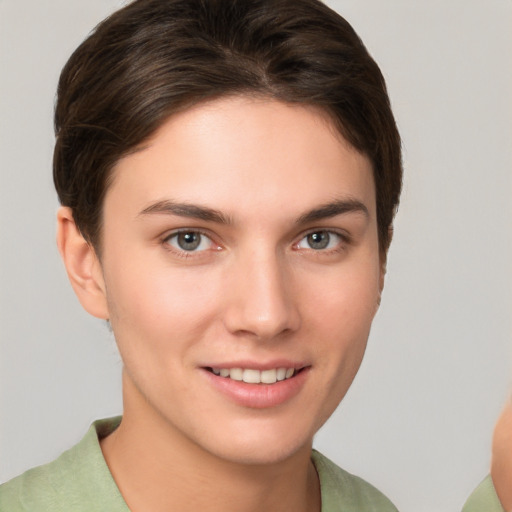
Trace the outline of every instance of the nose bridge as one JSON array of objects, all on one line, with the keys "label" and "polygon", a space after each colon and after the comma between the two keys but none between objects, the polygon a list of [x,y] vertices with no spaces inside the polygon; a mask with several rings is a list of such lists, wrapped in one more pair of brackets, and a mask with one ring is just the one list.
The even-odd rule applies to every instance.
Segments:
[{"label": "nose bridge", "polygon": [[279,252],[272,248],[261,246],[239,257],[233,274],[234,280],[232,284],[234,290],[226,312],[226,325],[231,332],[242,332],[253,335],[259,338],[272,338],[286,331],[296,330],[300,322],[300,315],[292,293],[291,273],[287,267],[286,260]]}]

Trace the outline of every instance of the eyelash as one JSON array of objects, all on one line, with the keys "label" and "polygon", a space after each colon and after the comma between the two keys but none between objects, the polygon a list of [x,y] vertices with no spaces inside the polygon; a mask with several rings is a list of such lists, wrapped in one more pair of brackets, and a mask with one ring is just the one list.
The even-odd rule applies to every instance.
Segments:
[{"label": "eyelash", "polygon": [[312,248],[304,249],[313,253],[318,256],[323,256],[327,255],[334,254],[345,251],[347,247],[351,242],[351,238],[346,232],[342,232],[334,229],[318,228],[316,229],[312,229],[302,235],[299,241],[294,244],[293,247],[300,251],[302,249],[298,247],[301,242],[311,235],[316,234],[327,234],[331,236],[334,235],[339,238],[339,241],[334,248],[316,249]]},{"label": "eyelash", "polygon": [[[332,229],[320,229],[312,229],[301,235],[300,239],[292,245],[293,249],[299,251],[304,250],[314,254],[320,257],[345,251],[347,246],[351,243],[351,238],[346,232],[342,232]],[[218,251],[222,249],[221,244],[216,243],[210,233],[204,231],[196,228],[192,229],[183,228],[166,235],[162,238],[161,242],[166,250],[181,258],[187,259],[193,257],[198,257],[204,253],[208,252],[211,248],[204,249],[199,251],[193,250],[188,251],[171,245],[169,241],[180,236],[180,234],[195,234],[208,239],[210,244]],[[334,235],[340,239],[334,248],[323,248],[315,249],[311,247],[307,248],[302,248],[298,246],[309,236],[316,234],[327,234],[330,236]],[[332,242],[329,239],[328,243]]]},{"label": "eyelash", "polygon": [[221,249],[220,245],[215,242],[212,237],[209,233],[197,228],[191,229],[183,228],[166,235],[162,238],[161,242],[164,247],[167,251],[171,252],[178,257],[186,259],[192,257],[196,257],[200,254],[204,253],[208,251],[208,249],[197,251],[193,250],[189,251],[175,247],[170,244],[170,240],[177,237],[181,234],[195,234],[208,239],[211,245],[216,247],[217,251]]}]

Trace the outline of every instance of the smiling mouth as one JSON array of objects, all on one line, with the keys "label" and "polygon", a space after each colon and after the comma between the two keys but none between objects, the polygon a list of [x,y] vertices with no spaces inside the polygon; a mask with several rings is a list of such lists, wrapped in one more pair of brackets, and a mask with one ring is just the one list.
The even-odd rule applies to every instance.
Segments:
[{"label": "smiling mouth", "polygon": [[217,368],[207,367],[206,369],[215,375],[237,381],[242,381],[251,384],[271,384],[293,378],[296,375],[304,369],[302,368],[298,369],[294,368],[286,368],[282,367],[273,369],[264,370],[237,368]]}]

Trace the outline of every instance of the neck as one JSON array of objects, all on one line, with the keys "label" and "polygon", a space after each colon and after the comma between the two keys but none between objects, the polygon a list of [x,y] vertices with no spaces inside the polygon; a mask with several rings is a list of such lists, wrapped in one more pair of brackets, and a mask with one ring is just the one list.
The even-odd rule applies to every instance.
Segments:
[{"label": "neck", "polygon": [[318,477],[310,458],[311,442],[287,458],[270,464],[246,464],[242,462],[226,460],[206,451],[173,427],[153,409],[142,396],[131,395],[129,400],[125,392],[124,401],[124,415],[120,427],[101,442],[102,450],[110,470],[131,512],[170,512],[176,510],[182,512],[201,510],[205,512],[254,512],[264,510],[279,512],[319,512],[321,507]]}]

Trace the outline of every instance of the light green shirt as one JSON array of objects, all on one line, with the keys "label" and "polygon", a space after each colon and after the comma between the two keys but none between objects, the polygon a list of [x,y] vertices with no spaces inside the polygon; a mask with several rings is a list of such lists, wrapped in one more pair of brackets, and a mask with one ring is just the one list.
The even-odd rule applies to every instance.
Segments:
[{"label": "light green shirt", "polygon": [[[120,512],[130,512],[109,470],[101,451],[99,440],[111,433],[120,424],[120,417],[95,422],[81,441],[54,461],[48,464],[34,468],[6,483],[0,486],[0,512],[93,512],[97,511]],[[343,470],[318,452],[313,451],[312,458],[319,476],[321,488],[322,512],[398,512],[385,496],[365,481]]]},{"label": "light green shirt", "polygon": [[500,502],[495,490],[491,477],[489,475],[475,490],[468,499],[463,507],[462,512],[505,512]]}]

